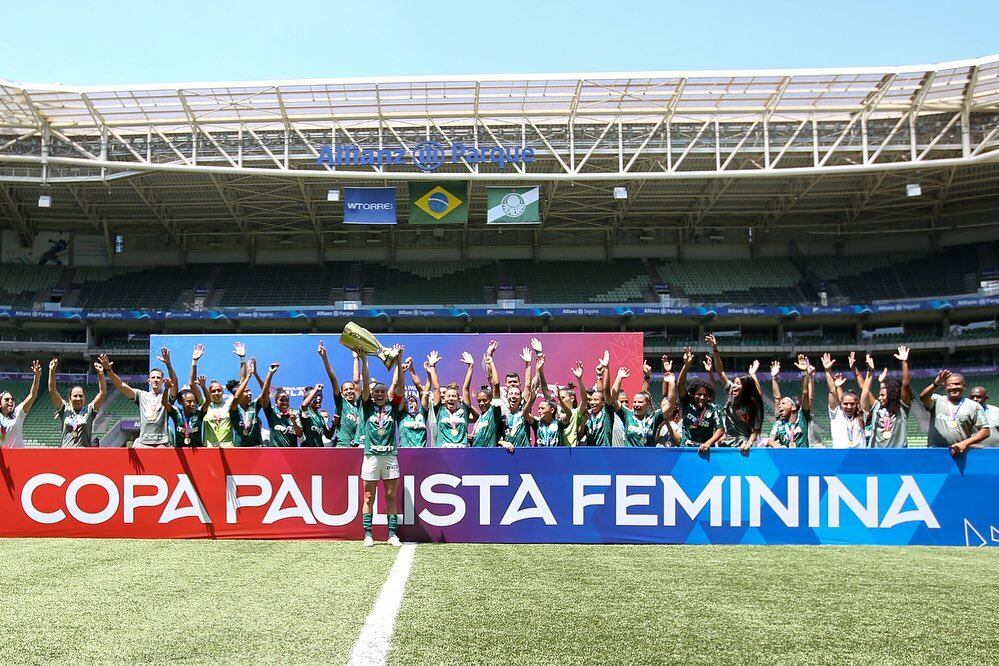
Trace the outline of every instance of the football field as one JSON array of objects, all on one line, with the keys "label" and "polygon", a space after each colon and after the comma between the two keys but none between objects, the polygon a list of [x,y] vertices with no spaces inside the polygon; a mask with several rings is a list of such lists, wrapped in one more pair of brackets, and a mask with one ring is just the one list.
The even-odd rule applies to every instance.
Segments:
[{"label": "football field", "polygon": [[[387,663],[421,664],[516,663],[854,663],[899,664],[996,663],[999,653],[999,550],[954,548],[598,546],[424,544],[416,547],[408,580],[392,579],[406,584],[387,650]],[[0,540],[4,574],[0,579],[0,663],[105,662],[346,663],[350,658],[400,551],[382,545],[366,551],[358,542],[22,540]]]}]

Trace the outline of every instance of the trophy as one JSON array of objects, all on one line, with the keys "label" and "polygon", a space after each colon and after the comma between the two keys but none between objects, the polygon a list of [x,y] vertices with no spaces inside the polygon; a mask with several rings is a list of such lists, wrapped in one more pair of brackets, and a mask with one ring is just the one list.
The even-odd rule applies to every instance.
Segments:
[{"label": "trophy", "polygon": [[390,349],[382,346],[372,333],[352,322],[347,322],[339,342],[346,347],[361,354],[377,356],[384,364],[390,370],[398,358],[398,350]]}]

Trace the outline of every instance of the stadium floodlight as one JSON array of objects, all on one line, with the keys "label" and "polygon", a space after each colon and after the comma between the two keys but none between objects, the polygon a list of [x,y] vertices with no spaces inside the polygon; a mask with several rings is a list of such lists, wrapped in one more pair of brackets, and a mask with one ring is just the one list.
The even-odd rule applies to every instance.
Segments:
[{"label": "stadium floodlight", "polygon": [[906,192],[907,196],[912,197],[920,196],[922,194],[921,187],[920,183],[911,183],[906,185]]},{"label": "stadium floodlight", "polygon": [[329,189],[327,195],[327,202],[338,202],[340,199],[340,191],[337,189]]},{"label": "stadium floodlight", "polygon": [[619,200],[626,200],[628,197],[628,193],[626,187],[622,186],[616,186],[613,191],[613,195],[614,199]]},{"label": "stadium floodlight", "polygon": [[47,208],[51,207],[52,200],[51,195],[43,194],[38,197],[38,207],[43,208]]}]

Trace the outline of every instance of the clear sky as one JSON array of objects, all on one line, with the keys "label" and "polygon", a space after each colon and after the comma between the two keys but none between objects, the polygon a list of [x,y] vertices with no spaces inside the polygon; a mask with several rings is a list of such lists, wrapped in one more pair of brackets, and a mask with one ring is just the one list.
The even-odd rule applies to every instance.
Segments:
[{"label": "clear sky", "polygon": [[107,84],[405,75],[807,67],[921,64],[978,57],[999,52],[999,3],[995,0],[906,0],[803,0],[686,2],[619,0],[615,2],[544,0],[408,0],[198,0],[113,1],[107,0],[3,0],[0,6],[0,78],[24,82],[60,82],[68,84]]}]

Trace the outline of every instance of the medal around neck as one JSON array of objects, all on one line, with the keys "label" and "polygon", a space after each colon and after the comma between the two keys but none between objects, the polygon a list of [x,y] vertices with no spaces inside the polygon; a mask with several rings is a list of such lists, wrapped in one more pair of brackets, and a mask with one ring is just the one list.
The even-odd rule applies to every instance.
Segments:
[{"label": "medal around neck", "polygon": [[391,368],[393,364],[397,359],[399,352],[382,346],[374,335],[367,330],[353,322],[347,322],[339,341],[342,345],[361,354],[372,355],[380,359],[387,368]]}]

